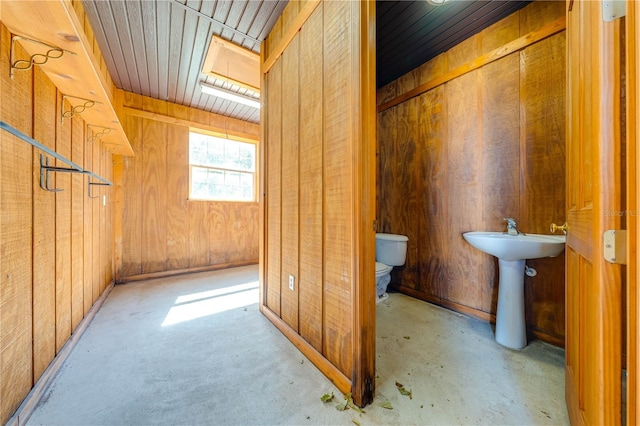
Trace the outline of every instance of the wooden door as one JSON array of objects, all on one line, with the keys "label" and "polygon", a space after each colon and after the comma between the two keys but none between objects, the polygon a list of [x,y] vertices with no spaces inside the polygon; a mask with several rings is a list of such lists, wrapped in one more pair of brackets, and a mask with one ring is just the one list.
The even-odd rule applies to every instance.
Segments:
[{"label": "wooden door", "polygon": [[566,401],[572,424],[613,425],[621,423],[622,323],[622,266],[606,262],[603,257],[603,232],[610,229],[622,229],[625,215],[623,196],[622,118],[621,108],[622,42],[623,20],[602,21],[602,1],[576,0],[567,2],[567,193],[567,221],[568,225],[566,259]]},{"label": "wooden door", "polygon": [[626,95],[627,107],[626,111],[627,179],[627,211],[631,213],[627,217],[627,225],[628,235],[627,296],[626,328],[627,332],[626,357],[627,385],[626,402],[626,425],[633,425],[638,424],[638,417],[637,410],[639,405],[638,384],[638,362],[640,329],[638,325],[639,295],[637,287],[638,281],[638,260],[640,256],[637,249],[639,240],[638,229],[638,216],[640,212],[638,202],[640,191],[638,167],[640,160],[640,153],[638,149],[638,132],[637,125],[640,121],[640,109],[637,104],[640,97],[640,87],[638,83],[640,66],[640,55],[638,51],[638,42],[640,38],[640,21],[638,17],[640,6],[637,1],[627,1],[626,28]]}]

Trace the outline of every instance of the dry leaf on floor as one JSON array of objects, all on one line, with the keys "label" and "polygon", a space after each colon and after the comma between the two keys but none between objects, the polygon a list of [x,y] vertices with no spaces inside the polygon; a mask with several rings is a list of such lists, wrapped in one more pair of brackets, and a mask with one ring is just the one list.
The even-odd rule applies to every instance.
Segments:
[{"label": "dry leaf on floor", "polygon": [[321,401],[324,403],[326,403],[330,402],[334,399],[334,395],[333,392],[330,394],[325,394],[321,397]]},{"label": "dry leaf on floor", "polygon": [[359,422],[355,419],[352,419],[352,421],[355,425],[360,426],[361,426]]},{"label": "dry leaf on floor", "polygon": [[349,408],[347,407],[348,401],[346,400],[345,399],[342,403],[338,404],[335,408],[339,411],[344,411]]},{"label": "dry leaf on floor", "polygon": [[387,409],[392,410],[393,408],[392,404],[388,401],[386,401],[378,405],[381,407]]},{"label": "dry leaf on floor", "polygon": [[403,336],[405,340],[406,339],[410,339],[410,336]]},{"label": "dry leaf on floor", "polygon": [[396,381],[396,386],[398,390],[401,394],[405,396],[409,396],[410,399],[412,399],[412,391],[410,390],[406,390],[404,386],[400,383]]}]

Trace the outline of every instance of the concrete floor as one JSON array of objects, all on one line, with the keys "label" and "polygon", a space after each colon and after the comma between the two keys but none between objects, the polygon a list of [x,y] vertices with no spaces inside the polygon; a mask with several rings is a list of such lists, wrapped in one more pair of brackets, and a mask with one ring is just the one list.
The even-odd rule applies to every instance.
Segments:
[{"label": "concrete floor", "polygon": [[[361,414],[352,409],[340,412],[334,408],[340,400],[325,404],[319,400],[323,394],[332,392],[341,400],[340,392],[258,311],[258,274],[256,265],[232,269],[116,286],[56,377],[28,424],[63,425],[223,425],[240,424],[332,425],[523,424],[568,424],[564,398],[563,350],[535,341],[522,351],[509,350],[495,343],[490,325],[400,294],[393,294],[377,307],[377,389],[375,401]],[[396,381],[412,391],[412,399],[399,393]],[[388,401],[393,409],[385,409],[379,405]]]}]

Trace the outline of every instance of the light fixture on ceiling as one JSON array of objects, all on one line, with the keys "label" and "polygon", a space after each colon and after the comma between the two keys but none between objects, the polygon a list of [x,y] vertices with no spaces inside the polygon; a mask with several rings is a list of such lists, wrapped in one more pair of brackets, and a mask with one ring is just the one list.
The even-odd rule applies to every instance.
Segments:
[{"label": "light fixture on ceiling", "polygon": [[439,6],[451,0],[425,0],[430,4],[435,6]]},{"label": "light fixture on ceiling", "polygon": [[201,82],[200,81],[201,91],[204,93],[208,94],[225,99],[229,101],[240,103],[251,107],[259,109],[260,107],[260,103],[257,99],[252,98],[217,87]]}]

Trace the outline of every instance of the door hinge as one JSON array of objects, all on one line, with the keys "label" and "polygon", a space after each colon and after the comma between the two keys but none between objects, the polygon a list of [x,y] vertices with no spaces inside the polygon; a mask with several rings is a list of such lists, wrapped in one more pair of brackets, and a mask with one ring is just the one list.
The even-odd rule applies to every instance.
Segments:
[{"label": "door hinge", "polygon": [[622,17],[626,15],[626,0],[606,0],[602,2],[602,17],[605,22],[610,22]]},{"label": "door hinge", "polygon": [[626,245],[627,235],[627,230],[606,230],[603,235],[603,242],[604,248],[603,252],[604,258],[607,262],[626,265],[627,263],[627,249]]}]

